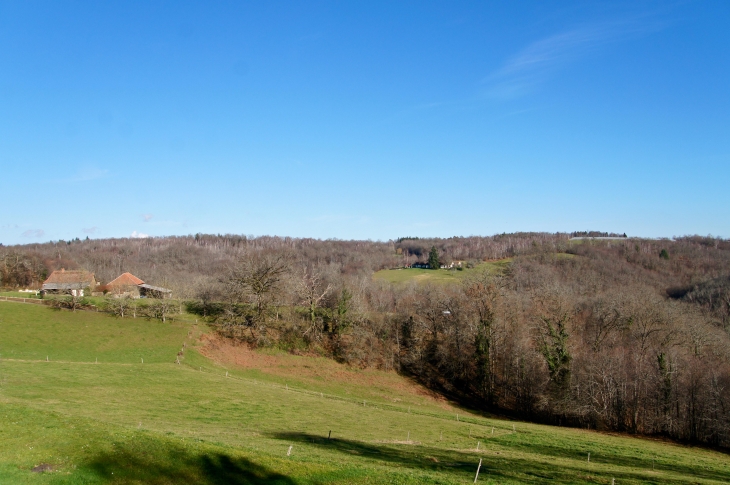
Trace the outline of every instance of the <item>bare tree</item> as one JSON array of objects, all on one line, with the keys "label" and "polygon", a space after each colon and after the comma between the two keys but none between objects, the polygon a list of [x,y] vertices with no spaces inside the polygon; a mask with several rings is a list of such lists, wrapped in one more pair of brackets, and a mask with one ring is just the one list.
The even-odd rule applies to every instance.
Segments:
[{"label": "bare tree", "polygon": [[464,290],[471,313],[476,321],[475,338],[474,344],[478,386],[480,392],[490,406],[495,401],[495,377],[494,373],[495,351],[494,325],[500,299],[500,294],[504,286],[500,278],[493,277],[486,272],[482,272],[473,277],[465,279],[463,284]]},{"label": "bare tree", "polygon": [[136,305],[136,301],[132,298],[128,296],[121,297],[106,297],[103,304],[104,311],[118,317],[123,318],[130,312],[131,312]]},{"label": "bare tree", "polygon": [[322,318],[317,315],[320,304],[332,289],[330,284],[323,288],[323,282],[320,274],[309,270],[305,270],[302,275],[295,283],[296,292],[300,299],[300,303],[305,306],[307,312],[308,322],[308,328],[305,330],[304,335],[318,340],[322,329]]},{"label": "bare tree", "polygon": [[143,312],[146,317],[156,319],[165,322],[171,316],[177,314],[178,308],[177,302],[165,299],[156,299],[142,308]]},{"label": "bare tree", "polygon": [[284,276],[289,268],[289,264],[283,255],[251,255],[241,259],[229,270],[229,274],[224,282],[229,303],[228,307],[219,320],[224,326],[236,329],[243,327],[248,328],[253,339],[257,340],[264,334],[268,311],[271,305],[281,295],[281,288]]}]

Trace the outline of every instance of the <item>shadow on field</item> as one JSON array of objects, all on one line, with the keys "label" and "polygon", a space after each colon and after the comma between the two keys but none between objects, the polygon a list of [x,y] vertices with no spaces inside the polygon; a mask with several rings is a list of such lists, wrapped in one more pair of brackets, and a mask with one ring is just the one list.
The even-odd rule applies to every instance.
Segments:
[{"label": "shadow on field", "polygon": [[[368,459],[385,461],[422,470],[445,471],[452,470],[473,475],[480,458],[456,452],[424,446],[415,446],[392,444],[374,444],[345,439],[331,438],[296,432],[269,433],[268,437],[293,443],[299,443],[316,446],[329,451],[335,451],[350,455],[358,455]],[[497,469],[489,470],[492,477],[507,478],[511,475],[503,474]],[[490,465],[482,464],[482,471],[488,470]]]},{"label": "shadow on field", "polygon": [[609,452],[603,452],[601,446],[597,444],[592,446],[584,445],[585,451],[581,452],[563,447],[543,444],[513,442],[509,445],[512,449],[551,457],[573,459],[585,459],[586,453],[591,452],[591,461],[595,464],[605,464],[619,467],[648,470],[652,469],[690,477],[716,480],[726,483],[730,483],[730,470],[707,470],[694,464],[686,465],[671,462],[660,455],[655,463],[652,462],[652,454],[648,452],[642,456],[613,455]]},{"label": "shadow on field", "polygon": [[[630,458],[618,457],[613,460],[601,460],[600,455],[596,454],[596,462],[616,466],[613,470],[596,471],[596,463],[584,463],[582,456],[570,455],[555,447],[543,446],[531,446],[523,451],[546,456],[533,458],[512,456],[509,450],[473,452],[443,449],[420,445],[392,444],[376,444],[319,436],[305,433],[289,432],[271,433],[268,437],[306,446],[313,446],[350,455],[360,455],[364,459],[381,461],[421,470],[455,474],[473,479],[479,459],[483,459],[479,476],[499,481],[509,480],[533,483],[565,483],[588,482],[609,483],[613,477],[620,483],[626,481],[642,483],[658,483],[656,473],[668,472],[676,475],[669,477],[662,475],[661,483],[686,483],[688,478],[693,479],[698,475],[697,470],[680,466],[657,466],[657,472],[651,471],[651,461],[638,461]],[[727,473],[706,471],[701,477],[729,483]],[[550,456],[576,459],[571,463],[564,462],[557,466]]]},{"label": "shadow on field", "polygon": [[159,485],[166,484],[237,485],[264,484],[279,484],[283,485],[296,484],[292,479],[268,469],[247,459],[220,454],[189,455],[183,450],[179,449],[161,456],[158,451],[151,454],[129,452],[124,450],[111,453],[104,453],[96,456],[86,467],[101,478],[123,483],[139,483]]}]

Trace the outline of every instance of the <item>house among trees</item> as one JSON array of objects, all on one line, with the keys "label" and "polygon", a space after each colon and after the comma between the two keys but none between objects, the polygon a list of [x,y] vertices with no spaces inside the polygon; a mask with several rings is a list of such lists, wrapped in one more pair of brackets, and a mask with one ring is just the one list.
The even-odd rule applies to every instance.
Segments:
[{"label": "house among trees", "polygon": [[88,289],[90,293],[94,290],[98,283],[95,279],[94,274],[84,270],[71,270],[67,271],[63,268],[60,270],[53,271],[49,277],[43,283],[41,289],[41,294],[69,294],[75,296],[84,296],[84,290]]},{"label": "house among trees", "polygon": [[126,296],[134,298],[169,298],[171,295],[171,290],[165,288],[149,285],[142,280],[128,272],[125,272],[105,286],[107,292],[116,297],[122,297]]},{"label": "house among trees", "polygon": [[[455,262],[443,263],[439,263],[439,269],[451,269],[455,267],[462,267],[462,261],[457,261]],[[429,262],[416,262],[412,264],[411,263],[410,268],[431,269],[431,266]]]}]

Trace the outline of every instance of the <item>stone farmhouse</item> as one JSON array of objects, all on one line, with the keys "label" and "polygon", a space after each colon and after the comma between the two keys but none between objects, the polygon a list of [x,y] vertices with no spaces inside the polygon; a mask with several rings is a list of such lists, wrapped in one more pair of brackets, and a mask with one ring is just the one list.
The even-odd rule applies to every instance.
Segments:
[{"label": "stone farmhouse", "polygon": [[147,284],[144,281],[128,272],[126,272],[121,275],[107,284],[105,288],[110,295],[117,297],[148,298],[169,298],[172,292],[168,289]]},{"label": "stone farmhouse", "polygon": [[70,270],[60,269],[52,272],[50,276],[43,282],[41,289],[41,294],[69,294],[75,296],[84,296],[84,291],[93,292],[98,284],[95,279],[94,274],[84,270]]}]

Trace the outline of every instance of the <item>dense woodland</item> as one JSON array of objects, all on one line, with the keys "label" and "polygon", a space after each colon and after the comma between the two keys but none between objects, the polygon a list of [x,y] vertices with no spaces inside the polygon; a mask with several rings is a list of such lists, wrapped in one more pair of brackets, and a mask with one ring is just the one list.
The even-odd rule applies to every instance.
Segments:
[{"label": "dense woodland", "polygon": [[[730,448],[730,240],[698,236],[667,240],[622,239],[569,241],[569,234],[522,233],[480,237],[437,239],[406,238],[385,242],[204,235],[181,237],[73,241],[0,248],[0,274],[4,287],[33,287],[53,269],[90,269],[104,283],[127,270],[151,284],[168,287],[224,335],[254,346],[277,346],[294,352],[323,354],[354,366],[388,368],[411,376],[428,387],[475,408],[507,413],[537,421],[661,436]],[[466,261],[462,283],[433,285],[388,283],[371,278],[375,271],[425,260],[434,246],[442,260]],[[508,259],[502,272],[481,271],[479,262]]]}]

